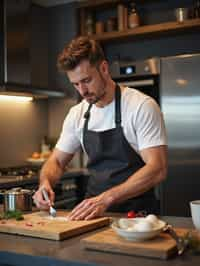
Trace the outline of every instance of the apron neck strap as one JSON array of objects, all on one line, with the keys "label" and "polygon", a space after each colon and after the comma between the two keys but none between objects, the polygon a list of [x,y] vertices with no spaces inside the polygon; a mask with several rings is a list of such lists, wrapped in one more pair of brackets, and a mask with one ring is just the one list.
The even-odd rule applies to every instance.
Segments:
[{"label": "apron neck strap", "polygon": [[90,116],[90,112],[92,105],[93,104],[89,104],[88,108],[84,115],[85,121],[84,126],[84,130],[88,128],[88,123]]},{"label": "apron neck strap", "polygon": [[93,104],[89,104],[88,108],[84,115],[84,118],[88,120],[90,116],[90,112],[92,105]]},{"label": "apron neck strap", "polygon": [[115,119],[116,127],[120,127],[121,125],[121,90],[119,85],[117,84],[116,83],[115,96]]}]

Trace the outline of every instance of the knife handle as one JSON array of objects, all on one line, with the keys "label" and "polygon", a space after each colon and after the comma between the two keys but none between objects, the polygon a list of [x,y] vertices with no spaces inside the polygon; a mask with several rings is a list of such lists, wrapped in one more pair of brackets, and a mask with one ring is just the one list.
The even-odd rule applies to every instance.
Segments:
[{"label": "knife handle", "polygon": [[43,196],[46,201],[50,201],[49,198],[47,191],[46,192],[45,188],[43,188],[42,191]]}]

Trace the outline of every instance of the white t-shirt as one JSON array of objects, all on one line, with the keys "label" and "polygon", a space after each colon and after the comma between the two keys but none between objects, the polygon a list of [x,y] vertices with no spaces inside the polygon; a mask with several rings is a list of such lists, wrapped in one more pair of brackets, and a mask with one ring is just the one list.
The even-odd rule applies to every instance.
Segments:
[{"label": "white t-shirt", "polygon": [[[158,105],[152,98],[132,88],[125,87],[121,89],[121,125],[122,125],[124,134],[127,140],[136,152],[138,152],[146,148],[162,145],[166,145],[166,133],[162,114]],[[56,148],[67,153],[74,153],[79,150],[80,146],[83,145],[83,129],[85,120],[84,115],[88,108],[89,103],[85,100],[83,100],[79,103],[71,108],[65,119],[60,137],[56,145]],[[95,105],[93,105],[90,112],[90,116],[88,124],[88,129],[94,131],[104,131],[115,127],[115,98],[111,103],[102,108]]]}]

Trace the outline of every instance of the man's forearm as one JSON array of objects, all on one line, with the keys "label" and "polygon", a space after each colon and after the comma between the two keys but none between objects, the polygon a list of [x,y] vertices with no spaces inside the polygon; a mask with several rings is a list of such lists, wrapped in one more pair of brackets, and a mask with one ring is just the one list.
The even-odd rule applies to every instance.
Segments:
[{"label": "man's forearm", "polygon": [[57,160],[50,158],[49,159],[44,165],[41,170],[40,177],[40,186],[44,184],[45,182],[49,182],[52,187],[58,182],[64,171],[64,170],[59,164]]},{"label": "man's forearm", "polygon": [[85,220],[91,219],[95,217],[101,216],[108,208],[114,204],[117,204],[126,200],[129,198],[132,198],[140,194],[142,194],[153,186],[163,178],[164,178],[164,174],[163,170],[153,167],[149,165],[145,165],[145,166],[136,172],[136,173],[129,177],[127,181],[111,189],[110,189],[99,195],[94,197],[88,198],[83,201],[77,206],[75,208],[70,214],[69,219],[74,220],[80,220],[87,219]]},{"label": "man's forearm", "polygon": [[59,180],[63,173],[66,167],[73,157],[73,154],[68,154],[70,153],[63,152],[55,148],[52,154],[42,168],[40,175],[40,186],[45,184],[45,182],[50,184],[50,186],[54,186],[57,181],[59,181]]},{"label": "man's forearm", "polygon": [[143,194],[144,193],[153,187],[161,182],[165,177],[165,175],[164,170],[158,170],[157,173],[153,170],[149,170],[149,166],[145,166],[131,176],[123,183],[104,192],[106,197],[112,197],[112,204],[122,202],[130,198],[136,197]]},{"label": "man's forearm", "polygon": [[144,193],[154,187],[166,178],[167,170],[167,164],[166,147],[162,146],[156,149],[150,149],[143,152],[143,158],[146,162],[145,166],[141,168],[127,179],[125,182],[108,190],[103,193],[105,197],[112,197],[112,204],[122,202],[130,198],[136,197]]}]

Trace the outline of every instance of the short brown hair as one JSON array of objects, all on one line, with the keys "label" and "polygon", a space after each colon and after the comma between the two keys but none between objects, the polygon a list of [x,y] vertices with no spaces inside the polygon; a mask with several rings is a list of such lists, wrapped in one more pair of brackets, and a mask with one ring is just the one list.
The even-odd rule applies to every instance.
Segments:
[{"label": "short brown hair", "polygon": [[74,39],[64,48],[62,52],[58,57],[57,65],[59,70],[63,72],[67,71],[72,70],[83,60],[88,60],[91,65],[96,65],[100,62],[105,59],[104,53],[101,47],[98,42],[85,36],[81,36]]}]

